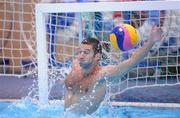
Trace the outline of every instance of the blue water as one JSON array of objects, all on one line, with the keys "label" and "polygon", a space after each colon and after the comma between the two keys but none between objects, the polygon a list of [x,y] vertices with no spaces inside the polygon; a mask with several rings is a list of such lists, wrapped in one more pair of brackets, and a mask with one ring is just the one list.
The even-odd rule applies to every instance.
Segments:
[{"label": "blue water", "polygon": [[167,108],[154,108],[134,107],[102,107],[92,116],[79,116],[79,115],[68,112],[64,112],[64,110],[63,105],[57,104],[52,104],[45,106],[41,106],[37,105],[29,100],[22,100],[18,102],[0,102],[0,118],[180,118],[180,109],[171,108],[173,109]]}]

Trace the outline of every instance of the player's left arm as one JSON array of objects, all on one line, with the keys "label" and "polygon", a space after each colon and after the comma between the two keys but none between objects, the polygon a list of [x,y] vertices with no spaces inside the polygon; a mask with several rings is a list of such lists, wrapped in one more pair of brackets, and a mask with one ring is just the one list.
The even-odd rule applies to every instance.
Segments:
[{"label": "player's left arm", "polygon": [[[148,41],[144,43],[144,45],[140,48],[136,49],[133,55],[128,59],[124,61],[117,65],[111,65],[104,67],[103,71],[103,75],[104,73],[106,77],[110,78],[109,82],[110,81],[114,81],[115,80],[111,78],[113,78],[119,79],[121,77],[125,74],[132,68],[142,61],[143,60],[145,56],[147,56],[148,53],[154,44],[162,39],[162,30],[159,28],[155,26],[153,26],[150,33],[150,37]],[[118,75],[118,78],[117,77]]]}]

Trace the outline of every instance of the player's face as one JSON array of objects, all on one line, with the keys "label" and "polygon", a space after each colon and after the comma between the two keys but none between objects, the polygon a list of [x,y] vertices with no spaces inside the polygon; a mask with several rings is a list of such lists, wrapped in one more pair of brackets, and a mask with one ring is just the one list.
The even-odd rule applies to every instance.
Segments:
[{"label": "player's face", "polygon": [[87,68],[91,66],[94,60],[94,53],[91,45],[83,44],[81,44],[78,50],[78,58],[80,66],[84,68]]}]

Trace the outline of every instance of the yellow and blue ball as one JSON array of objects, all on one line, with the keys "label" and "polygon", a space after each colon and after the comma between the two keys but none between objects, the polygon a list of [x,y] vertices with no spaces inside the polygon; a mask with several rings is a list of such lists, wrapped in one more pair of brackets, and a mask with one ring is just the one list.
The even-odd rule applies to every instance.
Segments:
[{"label": "yellow and blue ball", "polygon": [[135,28],[132,26],[128,24],[119,24],[121,25],[117,25],[116,28],[115,26],[109,36],[109,39],[111,43],[115,49],[119,49],[123,51],[126,51],[134,48],[136,45],[138,41],[138,34]]}]

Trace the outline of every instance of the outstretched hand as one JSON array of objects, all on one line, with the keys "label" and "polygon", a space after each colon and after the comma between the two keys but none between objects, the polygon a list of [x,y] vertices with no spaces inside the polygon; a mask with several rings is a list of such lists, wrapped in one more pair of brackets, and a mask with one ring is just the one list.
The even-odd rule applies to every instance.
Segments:
[{"label": "outstretched hand", "polygon": [[153,43],[154,43],[158,42],[162,40],[162,33],[163,33],[161,28],[157,27],[158,26],[153,25],[150,33],[150,39],[149,40]]}]

